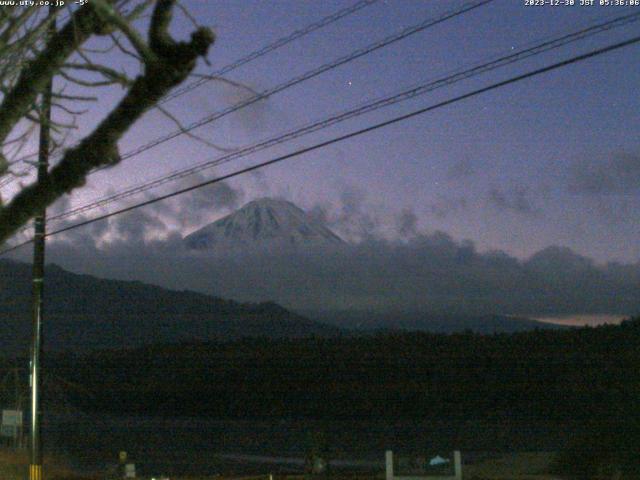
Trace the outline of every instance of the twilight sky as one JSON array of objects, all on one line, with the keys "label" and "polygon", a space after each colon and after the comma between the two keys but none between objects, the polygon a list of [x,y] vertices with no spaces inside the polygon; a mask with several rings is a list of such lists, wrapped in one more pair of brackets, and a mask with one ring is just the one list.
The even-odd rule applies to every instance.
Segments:
[{"label": "twilight sky", "polygon": [[[640,261],[640,111],[638,46],[633,46],[478,96],[401,123],[244,176],[148,212],[157,222],[146,222],[139,235],[150,238],[189,233],[258,196],[281,196],[327,219],[347,239],[381,238],[394,241],[410,232],[445,232],[456,241],[471,240],[479,251],[501,250],[521,260],[550,245],[562,246],[600,262],[634,263]],[[226,148],[243,147],[374,99],[537,43],[635,9],[618,7],[524,6],[524,0],[498,0],[325,73],[193,132]],[[381,1],[229,73],[227,77],[260,92],[421,21],[459,7],[464,2],[451,0]],[[184,0],[184,4],[199,22],[214,27],[218,39],[209,56],[210,66],[199,64],[198,73],[211,72],[277,39],[354,3],[342,0],[212,1]],[[437,102],[559,60],[639,34],[639,21],[347,122],[227,164],[109,206],[115,208],[282,154]],[[52,208],[55,213],[222,154],[184,135],[129,159],[116,167],[93,175],[86,187]],[[247,91],[219,82],[210,82],[165,105],[172,114],[187,124],[248,97]],[[148,113],[121,143],[122,154],[176,129],[172,122],[156,111]],[[117,88],[105,90],[98,105],[85,115],[71,141],[90,129],[122,92]],[[173,32],[184,36],[194,28],[187,18],[177,12]],[[114,56],[109,61],[128,69],[126,57]],[[108,241],[108,229],[96,229]]]}]

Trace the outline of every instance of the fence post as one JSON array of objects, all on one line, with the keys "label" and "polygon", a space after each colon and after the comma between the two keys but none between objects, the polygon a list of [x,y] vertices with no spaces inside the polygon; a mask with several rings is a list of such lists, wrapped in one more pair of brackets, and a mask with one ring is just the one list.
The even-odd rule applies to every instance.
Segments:
[{"label": "fence post", "polygon": [[461,480],[462,478],[462,470],[461,459],[461,455],[460,451],[456,450],[454,452],[454,465],[455,479],[457,480]]},{"label": "fence post", "polygon": [[393,453],[391,450],[387,450],[385,455],[386,471],[386,480],[393,480],[394,475],[393,460]]}]

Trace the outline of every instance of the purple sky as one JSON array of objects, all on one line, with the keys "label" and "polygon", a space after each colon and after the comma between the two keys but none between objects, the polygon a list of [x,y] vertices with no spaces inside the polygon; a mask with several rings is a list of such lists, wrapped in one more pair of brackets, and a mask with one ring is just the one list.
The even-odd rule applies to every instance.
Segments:
[{"label": "purple sky", "polygon": [[[561,245],[600,261],[636,262],[640,260],[640,146],[639,45],[631,47],[488,93],[231,181],[233,201],[202,206],[192,218],[162,219],[184,235],[256,197],[280,196],[334,219],[349,214],[351,225],[342,224],[342,234],[354,240],[368,235],[398,238],[398,221],[404,219],[421,232],[443,231],[457,240],[469,239],[482,251],[499,249],[522,259],[549,245]],[[376,98],[552,37],[634,9],[598,7],[526,7],[523,0],[498,0],[305,82],[195,132],[226,148],[244,146]],[[228,74],[229,78],[261,91],[414,24],[462,5],[461,1],[381,1]],[[219,1],[184,0],[184,4],[198,21],[215,29],[218,39],[209,56],[211,66],[200,64],[197,71],[207,73],[354,2],[337,0]],[[428,105],[570,56],[639,34],[640,21],[618,29],[362,117],[204,173],[199,179],[212,177]],[[91,177],[88,186],[65,201],[64,209],[219,155],[215,150],[182,136]],[[211,82],[166,105],[169,110],[186,124],[247,97],[247,93],[219,82]],[[174,124],[156,112],[150,112],[120,143],[123,154],[176,128]],[[101,103],[82,119],[77,137],[91,128],[122,90],[105,90]],[[185,17],[177,13],[173,29],[179,37],[194,29]],[[149,194],[154,195],[177,188],[172,183]],[[117,206],[141,200],[133,197]],[[110,60],[126,65],[124,57]]]}]

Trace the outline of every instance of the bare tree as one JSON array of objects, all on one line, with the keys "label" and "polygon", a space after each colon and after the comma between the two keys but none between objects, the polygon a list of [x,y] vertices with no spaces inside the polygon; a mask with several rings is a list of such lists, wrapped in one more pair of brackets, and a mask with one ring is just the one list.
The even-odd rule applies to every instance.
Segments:
[{"label": "bare tree", "polygon": [[[55,15],[43,14],[43,8],[0,8],[0,144],[0,175],[21,175],[13,167],[18,160],[28,160],[22,154],[24,146],[42,118],[38,99],[54,76],[59,76],[68,83],[89,89],[120,84],[125,90],[123,97],[94,129],[73,146],[61,150],[60,157],[44,182],[36,181],[22,188],[5,204],[0,205],[0,243],[4,242],[43,208],[85,183],[87,175],[94,169],[120,163],[118,141],[146,111],[157,105],[161,98],[191,74],[199,57],[205,58],[214,40],[213,31],[204,27],[195,28],[189,41],[177,41],[168,33],[176,0],[91,0],[82,6],[71,10],[59,9],[57,16],[61,27],[47,38],[46,32]],[[51,121],[51,127],[59,136],[53,147],[62,148],[65,132],[74,127],[73,118],[82,113],[81,102],[96,101],[96,96],[78,94],[77,90],[70,94],[60,87],[53,93],[53,106],[66,114],[70,121]],[[96,55],[115,48],[136,62],[137,74],[133,76],[96,60]],[[85,45],[93,36],[108,39],[108,47],[101,51],[89,48]],[[145,36],[137,20],[150,9],[151,14]]]}]

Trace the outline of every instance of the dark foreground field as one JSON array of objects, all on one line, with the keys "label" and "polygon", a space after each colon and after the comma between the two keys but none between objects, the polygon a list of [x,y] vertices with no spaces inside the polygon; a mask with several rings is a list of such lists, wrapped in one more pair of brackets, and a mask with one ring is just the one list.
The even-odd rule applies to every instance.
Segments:
[{"label": "dark foreground field", "polygon": [[[541,473],[547,470],[554,458],[553,454],[542,452],[528,452],[526,453],[499,456],[470,465],[465,465],[463,472],[463,478],[470,480],[552,480],[562,478],[557,476]],[[304,480],[310,478],[300,474],[282,474],[265,473],[249,475],[230,474],[224,475],[218,474],[190,476],[145,476],[137,477],[147,480],[151,478],[178,480]],[[106,480],[103,472],[87,473],[82,473],[75,471],[60,458],[46,457],[44,467],[45,475],[48,480]],[[9,450],[0,450],[0,477],[4,480],[26,480],[28,458],[25,452],[16,452]],[[341,480],[384,480],[384,472],[364,474],[336,472],[322,479]],[[268,465],[262,465],[262,472],[271,472]]]},{"label": "dark foreground field", "polygon": [[[75,355],[48,355],[45,388],[45,409],[49,442],[79,467],[98,466],[116,457],[118,450],[129,450],[148,471],[174,466],[173,474],[228,473],[216,469],[215,453],[230,453],[279,456],[304,456],[313,445],[312,437],[324,438],[321,447],[329,458],[381,460],[386,449],[413,453],[459,449],[469,458],[488,456],[494,459],[523,452],[557,452],[547,471],[586,479],[619,474],[621,479],[637,478],[640,467],[640,408],[640,320],[633,320],[617,326],[493,335],[462,334],[390,333],[362,337],[316,338],[279,340],[254,338],[223,343],[188,343]],[[253,467],[239,466],[236,471],[243,474],[266,473]]]}]

